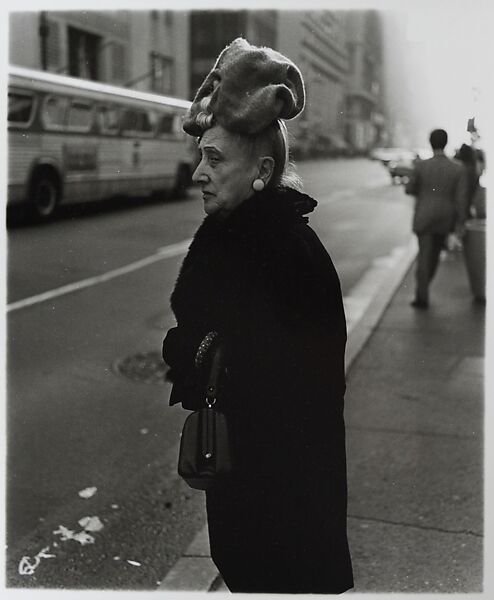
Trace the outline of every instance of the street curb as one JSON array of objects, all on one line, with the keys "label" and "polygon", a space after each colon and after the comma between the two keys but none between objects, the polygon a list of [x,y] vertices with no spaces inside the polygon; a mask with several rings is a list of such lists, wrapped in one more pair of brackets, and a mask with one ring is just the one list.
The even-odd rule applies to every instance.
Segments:
[{"label": "street curb", "polygon": [[[387,273],[384,265],[383,269],[384,276],[375,282],[374,288],[378,285],[378,291],[371,297],[365,306],[361,316],[349,326],[345,360],[345,370],[347,374],[353,363],[370,337],[415,259],[417,254],[417,244],[415,238],[411,238],[408,244],[399,249],[401,253]],[[159,586],[158,590],[203,592],[216,591],[228,591],[223,585],[219,574],[209,554],[208,530],[206,525],[198,533],[183,555],[171,569]],[[352,294],[345,300],[350,301]]]},{"label": "street curb", "polygon": [[345,372],[348,373],[354,361],[371,335],[408,271],[415,260],[418,248],[415,238],[411,238],[408,244],[403,247],[401,256],[393,268],[382,281],[379,282],[379,290],[369,303],[361,318],[349,329],[345,358]]},{"label": "street curb", "polygon": [[207,525],[205,525],[195,537],[182,556],[170,570],[158,588],[159,590],[176,591],[181,591],[208,592],[219,577],[219,573],[210,556],[209,542]]}]

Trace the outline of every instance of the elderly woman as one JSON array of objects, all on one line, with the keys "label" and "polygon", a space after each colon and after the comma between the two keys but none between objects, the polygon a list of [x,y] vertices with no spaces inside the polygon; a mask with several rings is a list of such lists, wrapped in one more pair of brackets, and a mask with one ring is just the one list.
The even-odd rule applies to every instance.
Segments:
[{"label": "elderly woman", "polygon": [[339,280],[332,261],[305,216],[316,208],[316,201],[297,190],[298,182],[289,172],[287,134],[283,119],[294,118],[304,107],[304,84],[298,68],[287,58],[272,49],[255,47],[238,38],[221,53],[214,67],[198,91],[184,122],[184,131],[197,137],[201,160],[192,178],[201,186],[206,217],[195,236],[181,269],[170,301],[178,325],[168,331],[162,348],[173,385],[170,404],[181,403],[185,409],[196,409],[204,404],[204,381],[195,365],[200,344],[201,360],[220,339],[224,346],[226,376],[218,401],[228,420],[234,451],[234,473],[217,488],[205,492],[211,556],[231,592],[284,593],[341,593],[354,586],[346,529],[347,492],[343,401],[345,389],[344,358],[346,327]]}]

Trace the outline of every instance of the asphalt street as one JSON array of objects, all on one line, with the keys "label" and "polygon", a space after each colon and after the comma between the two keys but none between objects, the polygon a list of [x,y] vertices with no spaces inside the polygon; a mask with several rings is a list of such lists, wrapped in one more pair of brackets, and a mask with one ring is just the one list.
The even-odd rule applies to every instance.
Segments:
[{"label": "asphalt street", "polygon": [[[193,493],[176,475],[176,455],[179,432],[185,415],[180,409],[167,407],[169,388],[162,380],[163,370],[159,357],[163,334],[173,323],[168,301],[187,243],[203,218],[199,190],[192,190],[186,200],[163,202],[134,201],[119,207],[114,203],[65,211],[56,221],[43,225],[16,225],[8,230],[7,419],[7,525],[8,547],[7,580],[11,586],[66,588],[154,589],[203,525],[202,494]],[[409,242],[412,202],[400,188],[392,186],[382,165],[363,159],[304,162],[298,167],[307,191],[320,202],[310,222],[327,247],[340,275],[344,295],[358,308],[370,272]],[[93,518],[94,529],[84,529],[85,517]]]}]

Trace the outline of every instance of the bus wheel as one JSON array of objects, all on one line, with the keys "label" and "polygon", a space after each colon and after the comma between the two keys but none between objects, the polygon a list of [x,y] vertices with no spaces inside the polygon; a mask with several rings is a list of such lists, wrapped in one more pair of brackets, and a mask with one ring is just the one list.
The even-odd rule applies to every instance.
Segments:
[{"label": "bus wheel", "polygon": [[60,192],[58,183],[53,175],[46,173],[42,173],[34,177],[30,196],[31,210],[33,217],[39,220],[46,220],[52,217],[55,213],[58,205]]},{"label": "bus wheel", "polygon": [[184,165],[180,165],[178,169],[175,184],[173,190],[173,196],[179,198],[185,197],[188,187],[190,186],[191,180],[190,170],[188,166]]}]

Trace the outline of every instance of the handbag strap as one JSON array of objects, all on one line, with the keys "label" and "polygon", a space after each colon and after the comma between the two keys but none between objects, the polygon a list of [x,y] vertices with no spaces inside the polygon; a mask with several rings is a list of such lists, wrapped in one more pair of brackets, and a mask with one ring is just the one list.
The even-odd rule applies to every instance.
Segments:
[{"label": "handbag strap", "polygon": [[210,409],[216,402],[219,377],[221,372],[223,360],[223,348],[220,343],[216,348],[213,355],[212,360],[210,373],[207,386],[206,403]]}]

